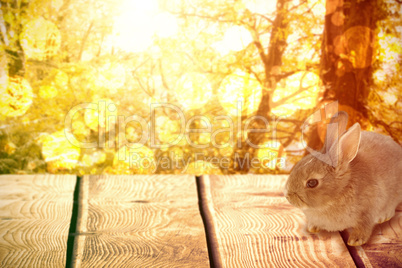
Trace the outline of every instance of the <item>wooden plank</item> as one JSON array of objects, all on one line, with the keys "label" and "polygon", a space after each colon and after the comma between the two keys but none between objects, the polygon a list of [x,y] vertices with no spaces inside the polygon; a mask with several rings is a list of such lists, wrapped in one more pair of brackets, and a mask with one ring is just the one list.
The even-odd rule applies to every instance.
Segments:
[{"label": "wooden plank", "polygon": [[2,175],[0,178],[0,267],[65,267],[66,262],[67,242],[72,210],[74,187],[75,186],[76,176],[64,175],[26,175],[22,176],[14,175]]},{"label": "wooden plank", "polygon": [[77,225],[77,235],[73,255],[73,266],[78,267],[209,267],[208,251],[202,219],[199,212],[197,192],[194,177],[189,175],[157,175],[147,176],[84,176],[80,188],[80,206]]},{"label": "wooden plank", "polygon": [[362,247],[351,248],[351,252],[359,261],[356,263],[362,263],[361,267],[402,267],[402,203],[396,210],[396,214],[391,220],[376,226],[370,239],[366,244],[361,246]]},{"label": "wooden plank", "polygon": [[[215,241],[218,247],[219,255],[217,266],[224,267],[356,267],[339,233],[322,232],[313,235],[306,233],[304,225],[304,216],[300,210],[291,206],[283,196],[283,189],[287,176],[252,175],[210,176],[201,177],[203,204],[207,204],[208,210],[205,214],[211,216],[214,222],[207,224],[213,226],[215,237],[209,237],[210,241]],[[203,200],[209,196],[209,200]]]}]

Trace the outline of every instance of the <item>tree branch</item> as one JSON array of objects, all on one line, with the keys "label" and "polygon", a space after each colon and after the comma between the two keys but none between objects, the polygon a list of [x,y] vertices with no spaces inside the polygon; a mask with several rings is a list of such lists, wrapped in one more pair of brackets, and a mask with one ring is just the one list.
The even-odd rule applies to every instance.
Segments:
[{"label": "tree branch", "polygon": [[0,28],[2,35],[2,40],[6,46],[9,46],[9,41],[7,35],[7,30],[5,25],[4,16],[2,11],[0,8]]},{"label": "tree branch", "polygon": [[160,73],[163,86],[169,91],[170,91],[170,87],[169,87],[165,77],[164,74],[162,66],[162,59],[159,59],[159,69]]},{"label": "tree branch", "polygon": [[83,37],[81,44],[80,50],[79,53],[78,58],[79,62],[81,60],[85,45],[86,42],[93,26],[93,22],[92,20],[86,32]]},{"label": "tree branch", "polygon": [[64,19],[66,14],[66,10],[67,10],[70,4],[70,1],[72,0],[64,0],[63,4],[59,10],[59,14],[57,18],[57,20],[60,24]]},{"label": "tree branch", "polygon": [[388,124],[374,116],[374,114],[373,113],[369,111],[370,117],[372,120],[369,121],[374,125],[378,125],[382,126],[385,131],[389,134],[394,141],[400,145],[402,145],[398,139],[394,134],[391,127]]},{"label": "tree branch", "polygon": [[262,14],[254,14],[263,18],[269,22],[273,24],[275,22],[273,20]]},{"label": "tree branch", "polygon": [[266,53],[265,55],[264,49],[260,41],[258,40],[260,39],[258,39],[254,41],[255,46],[256,46],[259,53],[260,57],[264,64],[267,64],[268,63],[268,59]]}]

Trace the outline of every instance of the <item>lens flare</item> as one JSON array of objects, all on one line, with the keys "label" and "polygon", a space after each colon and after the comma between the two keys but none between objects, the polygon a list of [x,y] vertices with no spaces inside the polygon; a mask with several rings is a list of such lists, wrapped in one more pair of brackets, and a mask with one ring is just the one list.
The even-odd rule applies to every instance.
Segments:
[{"label": "lens flare", "polygon": [[237,105],[239,100],[241,101],[243,114],[249,115],[257,111],[259,105],[261,101],[262,95],[262,87],[258,80],[252,74],[239,70],[234,73],[229,75],[224,78],[220,86],[218,93],[218,97],[221,104],[226,111],[231,115],[236,115],[238,111]]},{"label": "lens flare", "polygon": [[47,136],[43,139],[42,150],[42,154],[44,158],[47,163],[47,168],[50,173],[55,173],[61,171],[66,171],[71,170],[76,167],[80,154],[80,148],[74,146],[66,139],[64,131],[59,131]]},{"label": "lens flare", "polygon": [[124,146],[119,149],[114,158],[113,163],[113,169],[116,174],[150,174],[154,173],[156,166],[154,155],[153,151],[145,145],[139,144],[131,144],[130,147]]},{"label": "lens flare", "polygon": [[272,113],[278,116],[283,115],[291,115],[301,109],[301,110],[314,108],[316,106],[320,89],[321,81],[318,75],[314,73],[310,72],[299,72],[295,74],[290,76],[283,81],[276,89],[273,94]]},{"label": "lens flare", "polygon": [[85,113],[85,117],[84,117],[86,125],[92,129],[92,130],[97,131],[99,127],[104,128],[108,127],[109,125],[108,123],[111,118],[112,117],[117,118],[117,108],[113,101],[109,99],[101,99],[92,102],[98,104],[98,109],[94,110],[95,109],[86,109]]},{"label": "lens flare", "polygon": [[191,72],[183,75],[179,80],[176,85],[175,90],[176,96],[180,104],[186,109],[197,109],[203,106],[209,101],[212,96],[212,87],[208,79],[205,75],[200,73]]},{"label": "lens flare", "polygon": [[0,114],[11,117],[20,116],[26,113],[32,103],[33,94],[32,89],[28,81],[21,77],[10,77],[9,79],[7,88],[0,89]]},{"label": "lens flare", "polygon": [[40,60],[44,60],[48,58],[57,54],[61,44],[61,37],[60,32],[56,25],[50,21],[43,19],[45,18],[40,17],[40,18],[30,21],[26,24],[20,36],[20,42],[26,56],[33,59]]}]

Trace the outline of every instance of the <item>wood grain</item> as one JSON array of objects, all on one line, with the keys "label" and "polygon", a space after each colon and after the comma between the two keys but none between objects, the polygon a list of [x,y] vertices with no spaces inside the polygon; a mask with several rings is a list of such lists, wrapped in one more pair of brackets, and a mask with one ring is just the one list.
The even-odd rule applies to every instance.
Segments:
[{"label": "wood grain", "polygon": [[218,248],[222,267],[356,267],[339,233],[322,232],[312,235],[305,232],[304,217],[300,210],[290,205],[284,197],[282,193],[287,176],[251,175],[211,176],[202,176],[201,183],[203,191],[209,190],[210,194],[202,193],[203,199],[209,195],[211,200],[201,201],[208,204],[208,212],[213,220],[213,227],[215,231],[215,237],[210,237],[211,240],[215,240]]},{"label": "wood grain", "polygon": [[356,248],[352,253],[356,255],[366,267],[402,267],[402,203],[396,210],[396,214],[391,220],[376,226],[369,241],[366,244]]},{"label": "wood grain", "polygon": [[178,176],[153,175],[155,176],[85,176],[82,180],[80,191],[80,206],[77,227],[77,236],[73,255],[75,267],[209,267],[209,260],[204,229],[199,211],[195,177],[186,175]]},{"label": "wood grain", "polygon": [[73,195],[76,177],[68,175],[37,175],[33,176],[29,175],[20,176],[16,175],[2,175],[0,178],[0,267],[65,267],[66,260],[67,242],[70,221],[72,211]]}]

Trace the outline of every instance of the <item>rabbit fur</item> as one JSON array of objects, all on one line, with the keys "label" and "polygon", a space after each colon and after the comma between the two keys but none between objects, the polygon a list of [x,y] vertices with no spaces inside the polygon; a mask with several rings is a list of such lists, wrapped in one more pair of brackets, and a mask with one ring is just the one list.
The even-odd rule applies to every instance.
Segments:
[{"label": "rabbit fur", "polygon": [[[402,147],[394,141],[390,137],[373,132],[361,131],[358,122],[346,131],[348,115],[344,112],[339,112],[332,119],[330,124],[327,128],[327,134],[325,144],[320,154],[314,153],[306,156],[293,167],[285,187],[285,196],[289,202],[303,211],[307,220],[307,231],[312,232],[318,232],[319,230],[340,231],[351,228],[348,244],[352,246],[360,246],[368,241],[375,225],[387,221],[394,216],[396,207],[402,202]],[[312,183],[311,179],[317,180],[318,184]]]}]

